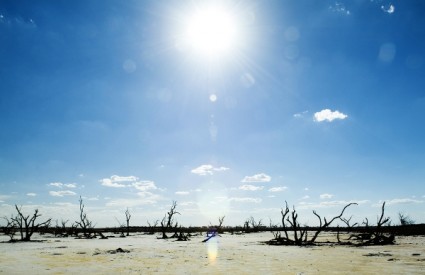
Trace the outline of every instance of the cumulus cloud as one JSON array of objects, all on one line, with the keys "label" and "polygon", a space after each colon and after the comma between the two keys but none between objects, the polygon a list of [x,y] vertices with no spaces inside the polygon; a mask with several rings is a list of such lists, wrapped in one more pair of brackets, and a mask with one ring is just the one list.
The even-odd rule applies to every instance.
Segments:
[{"label": "cumulus cloud", "polygon": [[260,186],[248,185],[243,185],[238,188],[241,190],[250,191],[254,191],[261,190],[265,187],[264,186]]},{"label": "cumulus cloud", "polygon": [[65,190],[61,191],[51,191],[48,193],[52,196],[57,197],[72,196],[76,195],[76,193],[72,191],[68,190]]},{"label": "cumulus cloud", "polygon": [[241,182],[247,183],[260,182],[269,182],[271,181],[271,177],[269,175],[262,173],[251,176],[246,176]]},{"label": "cumulus cloud", "polygon": [[25,195],[32,197],[38,196],[36,195],[38,194],[34,193],[30,192],[32,193],[28,193]]},{"label": "cumulus cloud", "polygon": [[215,166],[208,164],[204,164],[206,165],[202,165],[196,168],[191,170],[191,174],[192,173],[203,176],[208,175],[213,175],[215,171],[216,172],[229,170],[229,168],[225,167],[213,167]]},{"label": "cumulus cloud", "polygon": [[337,119],[342,120],[346,119],[348,117],[347,115],[336,110],[337,111],[332,111],[329,109],[325,109],[318,112],[317,111],[314,115],[314,120],[318,122],[329,121],[327,122],[332,122],[332,121]]},{"label": "cumulus cloud", "polygon": [[268,190],[270,192],[282,192],[288,189],[287,188],[286,186],[281,186],[279,187],[273,187]]},{"label": "cumulus cloud", "polygon": [[330,199],[334,197],[334,195],[326,193],[320,195],[320,199]]}]

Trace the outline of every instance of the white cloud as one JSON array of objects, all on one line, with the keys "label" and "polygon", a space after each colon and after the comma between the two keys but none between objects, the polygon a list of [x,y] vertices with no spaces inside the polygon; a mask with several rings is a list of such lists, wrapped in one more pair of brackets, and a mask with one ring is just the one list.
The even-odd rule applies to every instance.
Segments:
[{"label": "white cloud", "polygon": [[38,195],[35,193],[28,193],[25,195],[32,197],[34,197]]},{"label": "white cloud", "polygon": [[[122,176],[114,175],[109,178],[100,179],[101,185],[108,187],[117,188],[122,188],[132,186],[136,187],[138,189],[139,186],[143,186],[145,182],[141,182],[140,185],[136,184],[136,182],[138,178],[134,176]],[[130,184],[125,184],[127,183],[132,183]]]},{"label": "white cloud", "polygon": [[341,206],[346,205],[350,203],[364,204],[370,202],[367,200],[356,201],[352,200],[354,201],[328,201],[322,202],[321,201],[320,206],[325,206],[323,207],[330,206]]},{"label": "white cloud", "polygon": [[116,182],[134,182],[138,180],[138,178],[134,176],[123,176],[125,177],[121,176],[114,175],[112,176],[111,177],[111,181]]},{"label": "white cloud", "polygon": [[262,199],[260,198],[252,198],[246,197],[242,198],[238,197],[232,197],[234,198],[229,198],[228,201],[232,202],[249,203],[261,203],[262,201]]},{"label": "white cloud", "polygon": [[394,13],[395,11],[395,6],[392,4],[388,4],[390,5],[382,5],[381,8],[382,11],[387,13],[390,14]]},{"label": "white cloud", "polygon": [[348,117],[347,115],[336,110],[337,111],[332,111],[329,109],[325,109],[323,110],[315,113],[314,116],[314,120],[318,122],[321,122],[326,121],[331,122],[336,119],[338,119],[342,120],[347,118]]},{"label": "white cloud", "polygon": [[105,178],[105,179],[100,180],[101,184],[102,185],[108,187],[119,188],[123,188],[127,186],[124,184],[114,182],[110,179]]},{"label": "white cloud", "polygon": [[52,196],[57,197],[72,196],[76,195],[76,193],[72,191],[68,190],[63,190],[65,191],[51,191],[48,193]]},{"label": "white cloud", "polygon": [[[407,198],[402,198],[400,199],[394,199],[386,201],[386,205],[390,205],[405,204],[423,203],[425,202],[422,200],[418,200]],[[379,207],[380,206],[382,206],[383,201],[380,201]]]},{"label": "white cloud", "polygon": [[248,185],[243,185],[238,188],[241,190],[250,191],[254,191],[261,190],[265,187],[264,186],[260,186]]},{"label": "white cloud", "polygon": [[54,183],[50,183],[49,186],[52,186],[62,188],[63,187],[63,183],[59,182],[52,182]]},{"label": "white cloud", "polygon": [[308,199],[311,197],[308,195],[306,195],[301,198],[301,199],[306,200],[304,199]]},{"label": "white cloud", "polygon": [[176,195],[180,195],[185,196],[183,195],[188,195],[191,193],[187,191],[176,191],[175,193]]},{"label": "white cloud", "polygon": [[281,186],[279,187],[274,187],[269,189],[268,191],[271,192],[282,192],[288,189],[287,188],[286,186]]},{"label": "white cloud", "polygon": [[320,197],[320,199],[330,199],[334,197],[334,195],[326,193],[325,194],[321,194]]},{"label": "white cloud", "polygon": [[304,112],[294,114],[293,117],[296,118],[303,118],[306,113],[307,115],[308,111],[302,111]]},{"label": "white cloud", "polygon": [[225,167],[213,167],[215,166],[208,164],[204,164],[206,165],[202,165],[196,168],[191,170],[191,174],[192,173],[203,176],[208,175],[213,175],[215,171],[216,172],[229,170],[229,168]]},{"label": "white cloud", "polygon": [[65,187],[70,188],[75,188],[78,186],[74,183],[70,183],[68,184],[64,184]]},{"label": "white cloud", "polygon": [[271,181],[271,177],[269,175],[262,173],[251,176],[246,176],[241,182],[247,183],[260,182],[269,182]]},{"label": "white cloud", "polygon": [[53,182],[48,185],[50,186],[60,188],[66,187],[67,188],[75,188],[78,186],[74,183],[72,183],[64,184],[60,182]]},{"label": "white cloud", "polygon": [[345,201],[341,200],[343,201],[326,201],[318,203],[304,202],[300,202],[299,205],[301,209],[313,209],[329,207],[340,206],[344,206],[351,203],[356,203],[360,205],[363,204],[371,202],[368,200],[357,200]]},{"label": "white cloud", "polygon": [[132,186],[138,190],[141,191],[156,190],[157,188],[154,182],[152,181],[138,181],[140,182],[136,182],[131,185]]}]

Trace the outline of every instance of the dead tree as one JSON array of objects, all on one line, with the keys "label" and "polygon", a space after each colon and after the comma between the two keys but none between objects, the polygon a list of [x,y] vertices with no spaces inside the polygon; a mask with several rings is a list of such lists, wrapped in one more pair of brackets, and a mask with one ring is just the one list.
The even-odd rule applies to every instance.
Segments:
[{"label": "dead tree", "polygon": [[126,219],[127,231],[127,236],[129,236],[130,228],[130,223],[131,215],[127,207],[127,210],[125,212]]},{"label": "dead tree", "polygon": [[381,245],[394,244],[395,242],[395,237],[394,233],[385,233],[384,227],[389,226],[391,222],[390,218],[389,217],[385,217],[385,202],[383,202],[381,209],[381,214],[377,220],[377,225],[374,227],[369,227],[369,229],[370,239],[363,242],[358,245]]},{"label": "dead tree", "polygon": [[147,222],[149,230],[148,229],[148,234],[153,235],[155,232],[159,222],[159,220],[156,220],[152,225],[148,220]]},{"label": "dead tree", "polygon": [[84,238],[93,238],[94,236],[94,227],[93,223],[87,216],[87,214],[84,209],[85,205],[84,206],[82,198],[80,195],[79,203],[79,207],[80,213],[79,218],[80,216],[80,220],[75,222],[77,225],[81,230]]},{"label": "dead tree", "polygon": [[[329,227],[331,223],[337,219],[340,219],[347,208],[352,205],[357,203],[350,203],[345,206],[339,215],[334,217],[329,221],[325,218],[322,219],[314,210],[313,214],[319,218],[319,226],[316,231],[312,238],[308,241],[308,232],[306,226],[301,226],[298,220],[298,215],[294,206],[292,210],[290,210],[286,201],[285,200],[286,208],[281,210],[282,220],[282,229],[285,236],[282,236],[281,232],[273,232],[274,238],[270,241],[266,243],[276,245],[310,245],[315,243],[318,236],[322,231]],[[287,233],[292,232],[292,237]]]},{"label": "dead tree", "polygon": [[9,219],[5,218],[7,222],[6,231],[12,241],[15,234],[18,232],[20,233],[20,241],[30,241],[33,234],[41,228],[49,226],[51,222],[51,218],[41,223],[35,223],[37,218],[41,216],[38,211],[38,209],[35,209],[34,214],[25,216],[22,211],[22,207],[14,206],[17,212],[17,216],[13,216]]},{"label": "dead tree", "polygon": [[[348,219],[341,217],[340,220],[346,225],[345,229],[347,233],[351,231],[358,223],[350,224],[352,217],[352,216]],[[340,228],[338,224],[337,229],[337,239],[338,243],[341,243],[340,236]]]},{"label": "dead tree", "polygon": [[415,224],[415,221],[410,218],[409,216],[404,214],[400,212],[399,214],[398,212],[399,222],[400,220],[400,225],[403,226],[411,225]]},{"label": "dead tree", "polygon": [[67,229],[66,225],[69,220],[63,220],[62,218],[61,223],[60,225],[57,219],[55,228],[54,233],[55,236],[67,237],[68,236]]},{"label": "dead tree", "polygon": [[165,234],[172,228],[177,228],[178,224],[174,219],[174,215],[179,214],[181,214],[180,213],[176,211],[177,203],[176,201],[173,201],[170,209],[171,210],[166,213],[161,221],[161,225],[162,239],[166,239],[169,237]]},{"label": "dead tree", "polygon": [[257,222],[256,222],[254,217],[252,216],[247,220],[252,228],[253,233],[254,232],[256,232],[260,231],[261,227],[265,226],[262,223],[262,219],[261,219]]},{"label": "dead tree", "polygon": [[5,219],[6,223],[6,226],[3,227],[3,233],[8,236],[9,236],[10,240],[8,241],[13,242],[15,241],[14,236],[16,235],[17,231],[17,226],[13,220],[6,217],[2,218]]},{"label": "dead tree", "polygon": [[[301,227],[298,221],[298,216],[294,206],[292,212],[290,210],[287,202],[285,200],[285,210],[281,208],[282,222],[282,228],[284,235],[283,237],[280,232],[272,232],[275,238],[267,243],[269,244],[276,245],[301,245],[306,244],[307,240],[307,230]],[[288,231],[292,231],[292,239],[289,235]]]},{"label": "dead tree", "polygon": [[359,205],[356,203],[349,203],[344,207],[339,215],[332,218],[331,220],[327,221],[328,220],[324,217],[322,222],[322,218],[315,212],[317,211],[313,211],[314,215],[318,217],[319,221],[319,227],[310,241],[312,243],[314,243],[319,234],[326,228],[329,227],[332,222],[337,219],[341,219],[342,216],[347,208],[352,205]]}]

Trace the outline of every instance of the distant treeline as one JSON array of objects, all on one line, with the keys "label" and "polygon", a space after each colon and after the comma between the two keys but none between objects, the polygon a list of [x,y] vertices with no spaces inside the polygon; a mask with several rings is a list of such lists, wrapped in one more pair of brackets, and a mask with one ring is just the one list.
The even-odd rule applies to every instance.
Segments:
[{"label": "distant treeline", "polygon": [[[380,228],[387,233],[393,233],[400,236],[411,236],[420,235],[425,236],[425,224],[412,224],[410,225],[395,225],[387,226]],[[220,233],[241,234],[241,233],[272,232],[283,231],[284,227],[280,227],[272,226],[274,227],[263,226],[256,228],[248,228],[241,226],[225,226],[221,228]],[[331,232],[336,232],[363,233],[375,228],[375,226],[363,227],[365,226],[360,226],[356,227],[330,227],[325,229],[324,231]],[[175,233],[175,231],[187,233],[205,233],[211,230],[211,226],[204,226],[194,227],[189,227],[169,228],[166,233]],[[158,226],[154,227],[144,226],[131,226],[127,229],[132,233],[144,233],[151,234],[162,233],[162,228]],[[122,233],[123,229],[122,227],[100,227],[98,228],[93,228],[92,231],[102,233],[114,233],[118,234]],[[51,227],[39,228],[39,233],[44,234],[56,234],[59,228]],[[309,226],[307,227],[302,227],[299,229],[315,232],[320,228],[318,227],[313,227]],[[74,230],[78,233],[83,230],[69,227],[65,227],[66,230]],[[5,233],[7,229],[6,227],[0,227],[0,232]],[[60,229],[63,231],[64,227]]]}]

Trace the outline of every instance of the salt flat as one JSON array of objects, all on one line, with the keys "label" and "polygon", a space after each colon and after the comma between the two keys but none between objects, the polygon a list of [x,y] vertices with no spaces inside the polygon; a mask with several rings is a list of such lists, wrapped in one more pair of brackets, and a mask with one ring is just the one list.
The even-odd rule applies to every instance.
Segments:
[{"label": "salt flat", "polygon": [[[425,274],[425,237],[396,237],[396,245],[359,247],[326,245],[306,247],[270,246],[261,243],[274,237],[268,232],[239,235],[224,234],[202,244],[203,236],[196,236],[185,242],[178,242],[173,239],[163,240],[154,235],[134,234],[127,238],[91,239],[57,238],[49,236],[34,236],[34,242],[0,243],[0,273],[5,274],[227,274],[380,274]],[[0,236],[0,241],[8,241],[7,236]],[[324,234],[322,239],[331,236]]]}]

